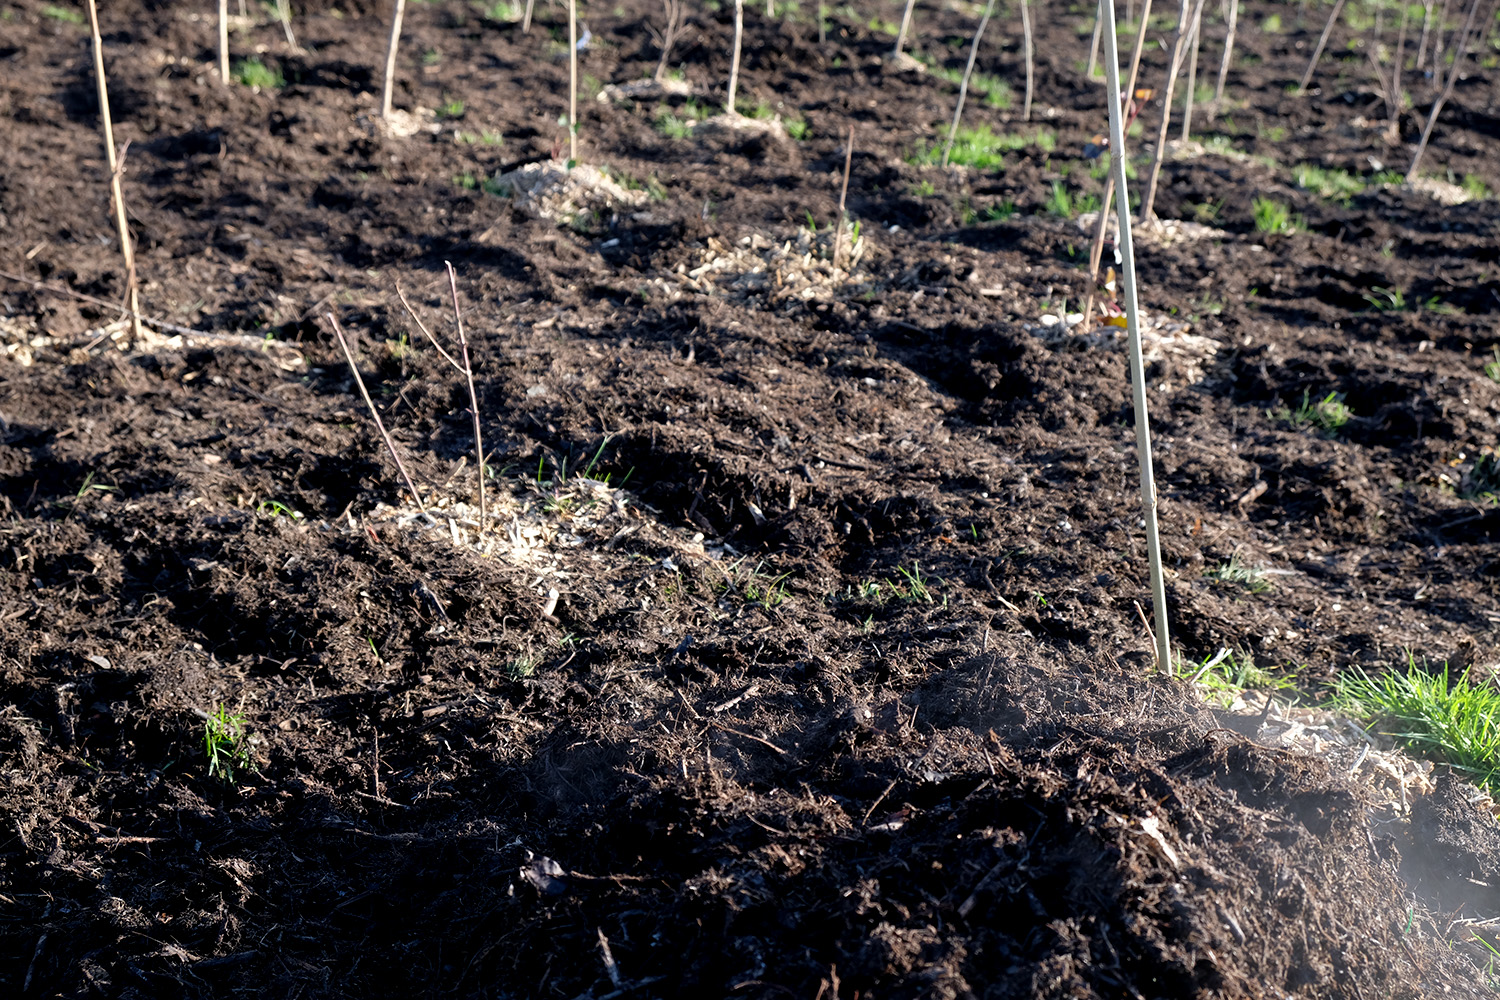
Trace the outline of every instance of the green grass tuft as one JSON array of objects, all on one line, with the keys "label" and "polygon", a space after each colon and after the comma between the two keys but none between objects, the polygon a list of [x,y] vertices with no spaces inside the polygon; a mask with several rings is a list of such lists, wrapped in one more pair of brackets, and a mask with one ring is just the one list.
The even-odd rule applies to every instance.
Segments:
[{"label": "green grass tuft", "polygon": [[279,69],[270,67],[259,60],[244,60],[236,63],[231,74],[232,79],[246,86],[263,89],[276,89],[285,85],[285,78]]},{"label": "green grass tuft", "polygon": [[1333,706],[1371,721],[1378,731],[1419,752],[1445,762],[1493,794],[1500,793],[1500,690],[1489,684],[1472,682],[1467,675],[1452,677],[1446,663],[1439,674],[1418,668],[1410,653],[1405,672],[1390,670],[1374,678],[1357,666],[1340,676]]},{"label": "green grass tuft", "polygon": [[1257,231],[1266,234],[1288,234],[1298,232],[1302,227],[1302,219],[1292,216],[1287,206],[1264,197],[1258,197],[1253,200],[1252,206]]},{"label": "green grass tuft", "polygon": [[204,744],[210,778],[218,778],[231,785],[235,783],[235,775],[253,769],[244,716],[229,711],[224,705],[220,704],[206,719],[204,730]]},{"label": "green grass tuft", "polygon": [[1330,436],[1335,434],[1355,415],[1345,403],[1343,394],[1332,392],[1317,402],[1311,402],[1309,390],[1304,390],[1303,400],[1295,410],[1284,406],[1269,412],[1272,417],[1290,423],[1295,430],[1311,426]]},{"label": "green grass tuft", "polygon": [[1365,180],[1345,170],[1325,168],[1310,164],[1300,164],[1293,168],[1294,179],[1298,186],[1304,189],[1313,191],[1324,199],[1345,202],[1364,191],[1366,187]]}]

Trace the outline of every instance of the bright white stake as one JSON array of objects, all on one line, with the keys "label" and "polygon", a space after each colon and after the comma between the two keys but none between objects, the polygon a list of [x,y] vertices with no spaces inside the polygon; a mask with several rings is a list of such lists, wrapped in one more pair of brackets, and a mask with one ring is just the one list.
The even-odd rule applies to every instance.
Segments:
[{"label": "bright white stake", "polygon": [[1118,195],[1116,200],[1118,219],[1117,245],[1121,258],[1123,307],[1127,318],[1128,344],[1141,481],[1141,487],[1155,617],[1158,666],[1163,672],[1171,672],[1170,642],[1162,568],[1144,367],[1142,352],[1127,182],[1123,110],[1120,99],[1119,61],[1113,0],[1100,0],[1100,17],[1104,23],[1103,32],[1110,129],[1110,160]]},{"label": "bright white stake", "polygon": [[381,117],[384,121],[391,118],[395,67],[404,14],[405,0],[395,0],[392,22],[385,65],[385,72],[382,91]]}]

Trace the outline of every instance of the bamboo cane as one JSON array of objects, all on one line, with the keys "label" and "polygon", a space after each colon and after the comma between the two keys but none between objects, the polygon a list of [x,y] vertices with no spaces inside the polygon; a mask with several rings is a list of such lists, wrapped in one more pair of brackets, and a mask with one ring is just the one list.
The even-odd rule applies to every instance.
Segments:
[{"label": "bamboo cane", "polygon": [[1119,192],[1117,244],[1120,250],[1123,306],[1127,322],[1129,360],[1150,578],[1155,617],[1157,667],[1164,673],[1171,673],[1171,649],[1159,536],[1157,495],[1154,483],[1150,429],[1141,341],[1134,255],[1128,204],[1123,109],[1119,100],[1119,67],[1113,0],[1100,0],[1101,17],[1105,22],[1105,56],[1113,174]]},{"label": "bamboo cane", "polygon": [[1318,61],[1326,45],[1332,30],[1343,8],[1345,0],[1337,0],[1320,37],[1306,70],[1299,84],[1297,91],[1299,95],[1305,92],[1315,70]]},{"label": "bamboo cane", "polygon": [[228,0],[218,0],[218,42],[219,72],[222,85],[226,86],[230,83],[229,67],[228,29],[227,25],[228,13]]},{"label": "bamboo cane", "polygon": [[578,160],[577,139],[578,128],[577,111],[578,65],[578,38],[577,31],[576,0],[568,0],[570,49],[569,54],[569,106],[568,119],[569,141],[569,165],[576,164]]},{"label": "bamboo cane", "polygon": [[736,105],[736,98],[742,43],[743,25],[743,0],[735,0],[735,26],[733,42],[730,76],[728,86],[726,113],[732,116],[737,114]]},{"label": "bamboo cane", "polygon": [[[1114,176],[1112,168],[1107,174],[1104,193],[1096,223],[1090,255],[1090,296],[1085,314],[1087,322],[1091,321],[1092,292],[1097,282],[1107,228],[1107,222],[1114,193]],[[1133,51],[1129,79],[1124,95],[1125,100],[1133,101],[1146,37],[1144,28],[1137,33]],[[1150,15],[1152,0],[1144,0],[1141,16],[1141,25],[1145,24]],[[1112,150],[1102,155],[1113,157]]]},{"label": "bamboo cane", "polygon": [[1216,84],[1214,100],[1216,113],[1217,107],[1222,100],[1228,72],[1230,68],[1236,33],[1239,4],[1239,0],[1228,0],[1228,18],[1226,38],[1221,64]]},{"label": "bamboo cane", "polygon": [[893,60],[900,56],[907,38],[914,10],[915,0],[906,0],[903,16],[891,56]]},{"label": "bamboo cane", "polygon": [[1030,121],[1034,90],[1034,61],[1033,34],[1028,0],[1020,0],[1020,9],[1023,31],[1023,55],[1025,64],[1026,84],[1022,120],[1028,122]]},{"label": "bamboo cane", "polygon": [[382,94],[381,115],[382,119],[389,119],[392,112],[392,99],[396,60],[404,13],[405,0],[395,0],[395,4],[388,45]]},{"label": "bamboo cane", "polygon": [[144,337],[141,327],[134,255],[123,198],[122,181],[122,160],[117,156],[108,101],[106,75],[102,52],[102,42],[95,0],[87,0],[101,124],[110,178],[111,201],[126,274],[126,298],[131,319],[133,340],[138,342]]},{"label": "bamboo cane", "polygon": [[954,115],[944,149],[941,166],[947,167],[966,99],[966,94],[977,56],[977,51],[985,29],[993,13],[996,0],[988,0],[973,39],[965,71],[962,78]]},{"label": "bamboo cane", "polygon": [[1171,105],[1177,77],[1181,71],[1192,23],[1201,13],[1204,0],[1198,0],[1190,15],[1189,10],[1189,0],[1182,0],[1179,16],[1179,27],[1175,38],[1167,77],[1164,88],[1162,121],[1159,130],[1156,149],[1141,207],[1140,217],[1143,223],[1154,218],[1154,204],[1161,168],[1165,158],[1170,121]]},{"label": "bamboo cane", "polygon": [[1195,17],[1191,32],[1190,54],[1184,113],[1182,123],[1181,139],[1185,142],[1190,138],[1192,117],[1194,108],[1198,59],[1200,49],[1202,16],[1200,8]]}]

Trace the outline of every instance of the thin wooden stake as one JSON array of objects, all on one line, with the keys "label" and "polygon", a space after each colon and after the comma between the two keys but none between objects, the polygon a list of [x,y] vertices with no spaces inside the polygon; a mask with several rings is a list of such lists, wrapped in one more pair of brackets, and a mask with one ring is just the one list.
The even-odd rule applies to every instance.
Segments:
[{"label": "thin wooden stake", "polygon": [[729,80],[726,107],[726,113],[732,116],[737,114],[736,105],[736,98],[742,43],[743,25],[743,0],[735,0],[735,18],[730,77]]},{"label": "thin wooden stake", "polygon": [[393,16],[389,38],[382,95],[381,112],[382,119],[389,119],[392,112],[392,99],[396,61],[404,13],[405,0],[395,0]]},{"label": "thin wooden stake", "polygon": [[218,7],[218,40],[219,72],[221,80],[221,84],[227,86],[230,81],[228,36],[227,20],[228,16],[228,0],[219,0]]},{"label": "thin wooden stake", "polygon": [[943,152],[942,166],[947,167],[966,99],[967,92],[977,55],[977,51],[985,29],[993,13],[996,0],[988,0],[975,33],[956,103],[955,111]]},{"label": "thin wooden stake", "polygon": [[[1469,11],[1454,50],[1454,58],[1442,93],[1433,104],[1422,134],[1405,179],[1408,183],[1416,179],[1418,169],[1443,106],[1449,98],[1456,84],[1467,49],[1479,4],[1479,0],[1471,0]],[[1435,69],[1440,69],[1442,64],[1435,62]]]},{"label": "thin wooden stake", "polygon": [[1297,91],[1299,95],[1305,93],[1316,67],[1318,61],[1326,45],[1332,30],[1344,6],[1345,0],[1337,0],[1320,37],[1306,70],[1299,84]]},{"label": "thin wooden stake", "polygon": [[370,411],[379,432],[418,508],[425,513],[425,506],[390,436],[385,427],[358,371],[357,365],[342,329],[333,313],[329,312],[324,314],[332,326],[360,392]]},{"label": "thin wooden stake", "polygon": [[666,78],[668,64],[671,52],[679,32],[682,20],[682,0],[663,0],[666,18],[666,24],[661,37],[661,55],[653,79],[658,83],[663,82]]},{"label": "thin wooden stake", "polygon": [[277,18],[281,22],[289,49],[295,53],[302,52],[297,42],[291,24],[291,17],[290,0],[277,0]]},{"label": "thin wooden stake", "polygon": [[[845,207],[852,164],[852,156],[854,141],[854,127],[852,123],[849,127],[849,135],[846,153],[846,160],[840,199],[833,255],[833,267],[836,272],[839,268],[840,253],[846,221]],[[854,250],[851,243],[851,255]]]},{"label": "thin wooden stake", "polygon": [[1229,9],[1227,31],[1223,55],[1216,85],[1214,101],[1215,105],[1214,112],[1216,114],[1224,92],[1228,72],[1230,67],[1236,34],[1239,0],[1228,0]]},{"label": "thin wooden stake", "polygon": [[528,33],[531,25],[534,5],[534,0],[527,0],[524,14],[522,27],[523,33]]},{"label": "thin wooden stake", "polygon": [[898,33],[891,55],[893,60],[900,56],[907,38],[913,15],[915,0],[906,0],[903,16]]},{"label": "thin wooden stake", "polygon": [[1090,53],[1086,70],[1086,78],[1092,81],[1097,65],[1100,47],[1102,25],[1096,17],[1091,42]]},{"label": "thin wooden stake", "polygon": [[452,263],[445,261],[452,297],[453,308],[463,362],[462,371],[466,379],[471,402],[475,443],[478,481],[479,519],[479,537],[483,539],[487,526],[484,452],[481,435],[480,414],[468,344],[461,318],[455,272]]},{"label": "thin wooden stake", "polygon": [[[1107,228],[1107,222],[1114,193],[1114,175],[1111,169],[1106,176],[1105,190],[1098,216],[1090,254],[1090,277],[1089,294],[1085,316],[1085,323],[1091,323],[1092,295],[1097,282]],[[1125,91],[1116,97],[1127,102],[1133,102],[1147,33],[1142,30],[1137,33],[1133,51],[1128,84]],[[1144,0],[1141,13],[1141,24],[1148,22],[1153,0]],[[1113,151],[1106,151],[1103,155],[1113,157]]]},{"label": "thin wooden stake", "polygon": [[1020,8],[1023,30],[1023,56],[1025,65],[1026,83],[1022,121],[1030,122],[1034,90],[1034,61],[1033,34],[1028,0],[1020,0]]},{"label": "thin wooden stake", "polygon": [[1156,149],[1141,206],[1140,217],[1143,223],[1154,218],[1154,201],[1158,185],[1161,168],[1165,158],[1170,124],[1171,106],[1177,78],[1182,69],[1186,44],[1190,39],[1191,24],[1201,13],[1204,0],[1197,0],[1190,14],[1189,0],[1182,0],[1179,15],[1178,27],[1164,89],[1162,118],[1157,139]]},{"label": "thin wooden stake", "polygon": [[116,153],[109,107],[105,69],[102,52],[102,42],[95,0],[87,0],[101,125],[110,177],[111,201],[126,274],[126,300],[131,319],[133,339],[138,342],[143,338],[143,331],[140,320],[135,261],[123,196],[122,183],[123,161]]},{"label": "thin wooden stake", "polygon": [[1118,52],[1115,30],[1114,0],[1100,0],[1100,14],[1105,23],[1105,54],[1110,125],[1111,165],[1118,191],[1118,245],[1121,253],[1122,291],[1127,322],[1129,358],[1150,576],[1156,623],[1156,649],[1159,669],[1167,674],[1171,671],[1170,643],[1158,523],[1157,497],[1154,482],[1147,397],[1140,331],[1135,268],[1128,197],[1123,109],[1119,100],[1120,88]]},{"label": "thin wooden stake", "polygon": [[1423,24],[1418,47],[1414,69],[1420,74],[1424,65],[1424,54],[1426,50],[1432,23],[1435,0],[1423,0],[1424,10]]},{"label": "thin wooden stake", "polygon": [[577,112],[578,68],[578,36],[577,31],[576,0],[568,0],[570,49],[569,56],[569,111],[568,116],[569,138],[569,157],[570,165],[578,162],[577,139],[578,127]]},{"label": "thin wooden stake", "polygon": [[1189,61],[1187,87],[1185,95],[1185,105],[1182,123],[1181,139],[1185,142],[1190,139],[1192,117],[1194,108],[1198,59],[1200,50],[1202,14],[1200,6],[1195,16],[1191,31],[1190,56]]}]

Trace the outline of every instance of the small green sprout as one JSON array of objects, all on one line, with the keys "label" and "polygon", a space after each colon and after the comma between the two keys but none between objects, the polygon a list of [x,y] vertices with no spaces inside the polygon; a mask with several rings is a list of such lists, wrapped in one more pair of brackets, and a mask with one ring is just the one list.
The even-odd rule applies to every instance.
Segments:
[{"label": "small green sprout", "polygon": [[246,720],[241,714],[233,713],[221,703],[207,717],[204,729],[204,744],[210,778],[218,778],[231,785],[235,783],[235,775],[253,769],[250,746],[245,726]]},{"label": "small green sprout", "polygon": [[285,85],[285,78],[279,69],[270,67],[259,60],[244,60],[236,63],[231,75],[233,79],[241,84],[252,88],[264,90],[277,89]]},{"label": "small green sprout", "polygon": [[1287,206],[1267,198],[1258,197],[1253,200],[1252,207],[1257,231],[1266,234],[1290,234],[1299,231],[1302,227],[1301,218],[1292,216]]},{"label": "small green sprout", "polygon": [[1336,434],[1354,415],[1352,411],[1344,402],[1344,395],[1333,391],[1317,402],[1311,402],[1309,390],[1304,390],[1303,401],[1294,411],[1285,405],[1269,413],[1273,418],[1290,423],[1295,430],[1311,426],[1329,435]]}]

